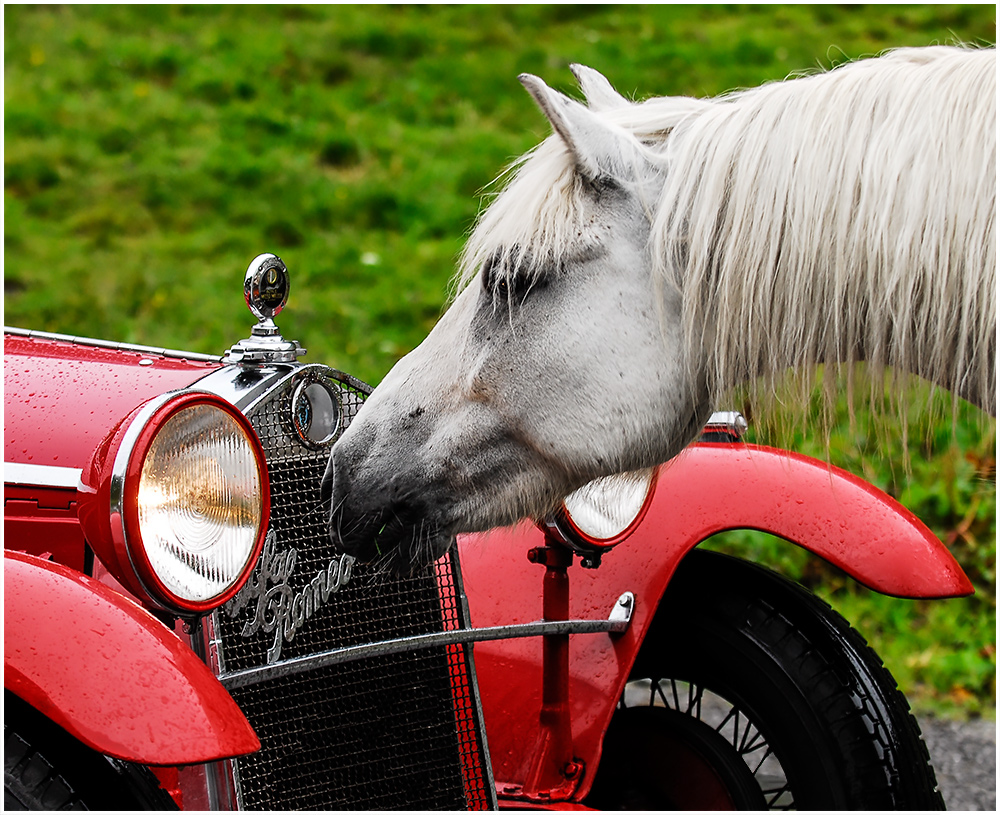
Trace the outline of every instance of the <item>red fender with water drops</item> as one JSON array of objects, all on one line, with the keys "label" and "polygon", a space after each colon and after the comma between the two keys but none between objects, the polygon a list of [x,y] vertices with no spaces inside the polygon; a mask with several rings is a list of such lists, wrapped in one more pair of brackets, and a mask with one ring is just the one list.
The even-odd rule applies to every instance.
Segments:
[{"label": "red fender with water drops", "polygon": [[[696,444],[662,467],[647,515],[631,537],[605,556],[599,569],[569,568],[570,616],[575,619],[606,618],[623,591],[632,591],[637,599],[630,627],[623,635],[583,634],[570,637],[570,690],[573,750],[585,767],[571,800],[580,801],[586,795],[600,756],[602,738],[660,600],[680,560],[701,541],[723,530],[743,528],[756,529],[785,538],[828,560],[870,588],[889,595],[914,598],[939,598],[969,595],[974,588],[948,550],[913,513],[867,482],[831,465],[787,451],[741,444]],[[502,796],[522,800],[534,797],[525,787],[540,731],[538,724],[542,690],[542,647],[540,637],[478,643],[475,652],[484,712],[497,787]],[[543,533],[531,524],[460,538],[464,580],[475,627],[531,622],[542,617],[541,592],[544,569],[526,559],[526,550],[543,544]]]},{"label": "red fender with water drops", "polygon": [[228,692],[195,653],[170,630],[134,602],[97,581],[67,567],[25,554],[6,550],[4,557],[4,686],[87,746],[109,756],[152,765],[173,765],[206,762],[253,752],[261,747],[256,734]]}]

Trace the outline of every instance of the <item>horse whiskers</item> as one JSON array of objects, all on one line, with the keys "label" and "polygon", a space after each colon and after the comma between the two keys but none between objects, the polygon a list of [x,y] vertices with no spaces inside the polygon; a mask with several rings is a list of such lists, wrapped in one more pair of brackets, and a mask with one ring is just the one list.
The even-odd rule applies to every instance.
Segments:
[{"label": "horse whiskers", "polygon": [[[321,499],[315,506],[304,513],[304,518],[310,518],[315,514],[326,512],[327,517],[331,517],[333,513],[331,512],[332,502],[333,501]],[[338,507],[343,505],[343,499],[342,499]]]},{"label": "horse whiskers", "polygon": [[413,534],[409,549],[409,563],[411,572],[417,564],[418,557],[423,547],[421,540],[424,533],[425,519],[421,518],[416,529]]},{"label": "horse whiskers", "polygon": [[410,562],[411,572],[416,571],[420,567],[436,558],[436,554],[433,547],[433,537],[430,531],[426,530],[425,519],[421,519],[420,524],[414,538],[411,554]]}]

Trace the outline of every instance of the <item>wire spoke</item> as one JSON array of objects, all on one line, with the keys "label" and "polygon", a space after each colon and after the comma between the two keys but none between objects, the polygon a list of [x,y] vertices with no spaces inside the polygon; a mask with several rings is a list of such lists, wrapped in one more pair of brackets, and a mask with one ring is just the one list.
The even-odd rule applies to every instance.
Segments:
[{"label": "wire spoke", "polygon": [[680,711],[681,708],[677,688],[677,683],[675,679],[670,679],[671,687],[674,704],[673,709]]},{"label": "wire spoke", "polygon": [[[765,742],[763,746],[766,748],[764,754],[760,759],[756,766],[751,769],[752,774],[756,777],[758,773],[768,758],[774,754],[774,753],[770,746]],[[745,760],[748,754],[744,754],[744,758]]]},{"label": "wire spoke", "polygon": [[736,721],[738,721],[738,710],[733,706],[727,713],[723,721],[714,729],[721,735],[727,724],[736,717]]},{"label": "wire spoke", "polygon": [[[786,782],[786,784],[779,788],[765,789],[762,790],[769,808],[776,809],[789,810],[794,808],[794,801],[791,797],[791,791]],[[786,792],[789,796],[789,800],[780,806],[776,804]]]},{"label": "wire spoke", "polygon": [[670,706],[661,686],[661,680],[656,680],[651,687],[651,707],[653,703],[652,700],[657,694],[665,707],[669,708]]},{"label": "wire spoke", "polygon": [[795,808],[794,794],[788,783],[781,761],[753,719],[737,705],[700,684],[670,677],[659,677],[654,679],[637,680],[630,695],[631,705],[627,703],[625,693],[618,704],[622,707],[663,707],[687,715],[711,728],[729,744],[739,758],[757,781],[768,809],[786,810]]},{"label": "wire spoke", "polygon": [[690,714],[693,712],[694,717],[700,721],[702,720],[702,702],[703,690],[699,686],[692,684],[688,684],[688,706],[686,712]]},{"label": "wire spoke", "polygon": [[741,744],[738,751],[744,756],[750,755],[761,749],[769,749],[767,742],[754,725],[748,721]]}]

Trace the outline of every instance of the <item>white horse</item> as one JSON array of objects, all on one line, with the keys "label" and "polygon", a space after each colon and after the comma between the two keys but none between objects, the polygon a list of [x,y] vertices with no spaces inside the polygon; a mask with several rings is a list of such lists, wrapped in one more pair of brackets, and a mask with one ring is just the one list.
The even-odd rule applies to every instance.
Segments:
[{"label": "white horse", "polygon": [[404,569],[443,553],[457,533],[482,530],[547,513],[565,495],[596,477],[652,466],[670,459],[695,437],[712,408],[733,385],[760,380],[768,386],[790,368],[863,359],[876,372],[891,368],[920,375],[995,414],[995,243],[996,63],[994,50],[936,47],[901,51],[714,99],[655,98],[636,105],[618,95],[602,75],[573,65],[588,105],[568,99],[529,74],[519,77],[556,132],[516,164],[506,187],[482,215],[464,250],[457,298],[424,342],[391,370],[334,448],[325,484],[331,500],[331,532],[347,551]]}]

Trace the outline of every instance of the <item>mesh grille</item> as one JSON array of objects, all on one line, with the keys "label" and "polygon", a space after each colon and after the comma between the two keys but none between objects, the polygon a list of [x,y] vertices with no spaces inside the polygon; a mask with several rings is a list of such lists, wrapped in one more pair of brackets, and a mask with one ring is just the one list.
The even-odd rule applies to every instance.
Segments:
[{"label": "mesh grille", "polygon": [[[261,739],[261,751],[233,762],[244,809],[489,809],[493,790],[488,788],[478,708],[464,649],[458,645],[373,657],[273,679],[230,691]],[[299,380],[288,381],[247,413],[264,446],[269,466],[272,506],[270,531],[275,535],[271,567],[289,573],[283,594],[272,580],[258,629],[244,638],[244,627],[256,612],[258,600],[238,597],[215,616],[221,667],[227,672],[268,664],[268,652],[282,660],[342,647],[463,627],[463,612],[456,588],[457,563],[448,556],[408,579],[390,576],[358,563],[351,566],[349,581],[336,587],[325,603],[295,601],[296,595],[309,595],[309,583],[338,559],[326,530],[326,512],[321,503],[320,484],[330,452],[301,445],[291,425],[291,396]],[[340,394],[345,428],[365,400],[365,389],[324,376],[324,381]],[[290,640],[282,636],[273,611],[282,601],[290,611],[284,617],[304,618]],[[318,377],[315,367],[305,376]]]}]

